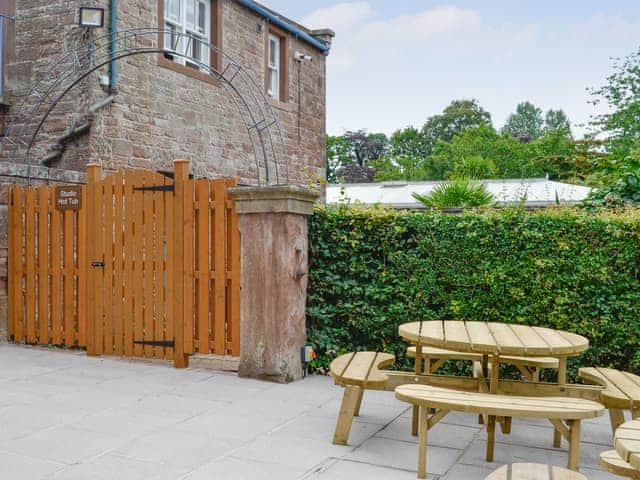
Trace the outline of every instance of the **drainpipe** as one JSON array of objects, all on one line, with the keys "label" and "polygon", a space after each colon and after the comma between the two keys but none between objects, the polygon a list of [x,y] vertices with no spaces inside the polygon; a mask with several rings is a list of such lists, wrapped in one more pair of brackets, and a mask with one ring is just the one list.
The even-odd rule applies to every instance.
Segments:
[{"label": "drainpipe", "polygon": [[109,90],[112,95],[117,92],[117,66],[114,57],[116,49],[117,16],[117,0],[110,0],[110,8],[109,31],[111,37],[110,48],[110,56],[111,60],[109,68]]}]

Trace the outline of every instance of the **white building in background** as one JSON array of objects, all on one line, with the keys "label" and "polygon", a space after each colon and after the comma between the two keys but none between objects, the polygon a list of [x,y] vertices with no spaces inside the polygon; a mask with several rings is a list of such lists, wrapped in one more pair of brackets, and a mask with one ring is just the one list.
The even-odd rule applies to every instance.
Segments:
[{"label": "white building in background", "polygon": [[[552,181],[544,178],[522,179],[479,180],[496,199],[497,205],[504,206],[522,204],[526,207],[533,208],[557,205],[574,205],[586,199],[592,189],[588,187]],[[415,193],[426,196],[435,188],[444,182],[439,181],[419,182],[396,181],[390,182],[351,184],[333,184],[327,185],[327,204],[344,203],[358,203],[366,205],[377,205],[386,206],[398,209],[422,209],[426,208],[411,195]]]}]

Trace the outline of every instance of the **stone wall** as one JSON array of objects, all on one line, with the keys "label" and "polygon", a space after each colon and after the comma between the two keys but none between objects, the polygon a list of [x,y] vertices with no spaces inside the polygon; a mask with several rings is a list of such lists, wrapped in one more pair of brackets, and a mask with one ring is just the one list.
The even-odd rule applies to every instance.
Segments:
[{"label": "stone wall", "polygon": [[[118,84],[114,103],[93,115],[88,114],[89,107],[110,95],[107,89],[100,85],[100,76],[108,75],[108,67],[102,68],[77,87],[55,109],[43,128],[32,156],[34,162],[39,163],[54,147],[61,135],[90,118],[92,125],[91,132],[72,141],[56,166],[63,169],[80,170],[90,161],[100,161],[106,170],[136,167],[167,171],[176,157],[192,160],[192,173],[201,176],[233,176],[245,183],[256,183],[256,167],[251,142],[236,105],[220,83],[204,81],[163,66],[161,55],[153,53],[128,57],[118,61]],[[287,35],[287,99],[270,101],[279,118],[284,136],[291,180],[300,184],[322,180],[325,173],[325,55],[312,47]],[[88,31],[77,26],[77,2],[66,0],[43,1],[17,0],[16,61],[7,66],[9,101],[16,106],[29,87],[34,84],[52,61],[64,52],[106,34],[107,28]],[[219,0],[222,50],[245,67],[262,88],[265,82],[265,51],[270,24],[234,0]],[[158,26],[158,0],[121,0],[118,4],[118,30]],[[313,56],[313,61],[297,62],[294,57],[296,51]],[[106,24],[108,19],[108,0],[97,2],[105,7]],[[284,162],[281,158],[279,170],[284,171]]]}]

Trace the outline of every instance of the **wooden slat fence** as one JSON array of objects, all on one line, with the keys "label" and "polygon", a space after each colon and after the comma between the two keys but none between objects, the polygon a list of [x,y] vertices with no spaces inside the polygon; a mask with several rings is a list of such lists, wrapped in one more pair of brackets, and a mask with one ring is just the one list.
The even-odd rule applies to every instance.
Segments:
[{"label": "wooden slat fence", "polygon": [[[177,367],[186,361],[185,355],[198,352],[238,356],[240,348],[239,327],[239,296],[240,292],[239,237],[235,208],[227,189],[236,185],[235,180],[191,180],[185,172],[173,179],[155,172],[138,170],[118,172],[103,179],[99,166],[88,168],[88,185],[82,189],[82,209],[59,211],[54,207],[55,189],[51,187],[14,187],[11,191],[10,211],[9,268],[10,309],[9,336],[16,342],[86,347],[89,354],[103,354],[175,360]],[[179,166],[188,173],[188,164]]]},{"label": "wooden slat fence", "polygon": [[13,187],[10,192],[9,231],[9,337],[17,342],[45,345],[49,344],[86,347],[86,305],[84,281],[81,266],[86,263],[86,249],[84,243],[77,240],[83,232],[86,221],[85,210],[57,210],[54,205],[54,188],[44,187]]}]

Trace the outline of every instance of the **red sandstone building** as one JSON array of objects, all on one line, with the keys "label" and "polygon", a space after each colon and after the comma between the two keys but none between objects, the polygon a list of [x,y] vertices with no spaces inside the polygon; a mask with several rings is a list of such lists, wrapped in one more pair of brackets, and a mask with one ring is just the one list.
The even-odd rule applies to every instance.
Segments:
[{"label": "red sandstone building", "polygon": [[[174,158],[185,158],[191,160],[191,174],[197,177],[234,177],[242,183],[305,183],[321,181],[325,176],[326,60],[334,33],[330,30],[310,30],[250,0],[99,0],[79,3],[66,0],[0,0],[1,25],[0,118],[3,146],[0,156],[0,183],[84,182],[87,163],[101,163],[105,172],[126,168],[139,168],[170,172]],[[0,211],[0,254],[6,254],[6,211]],[[81,6],[97,9],[82,11],[91,27],[81,25]],[[7,274],[0,270],[0,282]],[[0,331],[6,323],[0,319]]]}]

